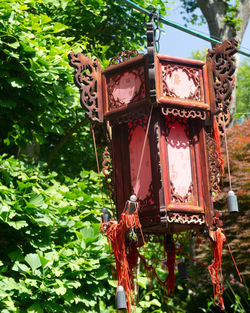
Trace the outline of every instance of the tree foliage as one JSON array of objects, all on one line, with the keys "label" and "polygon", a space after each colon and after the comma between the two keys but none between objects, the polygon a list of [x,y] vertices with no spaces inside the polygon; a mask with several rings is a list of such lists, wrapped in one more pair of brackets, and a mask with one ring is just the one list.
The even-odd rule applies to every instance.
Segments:
[{"label": "tree foliage", "polygon": [[235,117],[238,121],[242,121],[247,118],[249,118],[250,110],[250,60],[245,60],[245,61],[241,63],[239,69],[237,78],[236,97],[236,110]]},{"label": "tree foliage", "polygon": [[[72,50],[98,57],[105,68],[108,63],[108,59],[124,49],[142,49],[145,42],[144,16],[129,8],[120,0],[76,0],[1,0],[0,5],[0,121],[0,226],[1,243],[0,248],[0,309],[2,313],[37,312],[114,312],[115,279],[111,273],[113,265],[110,261],[110,254],[105,238],[99,233],[100,211],[102,205],[98,176],[93,170],[95,163],[88,122],[79,103],[78,90],[74,87],[72,75],[73,70],[69,67],[67,55]],[[196,289],[194,282],[181,282],[177,274],[176,285],[176,299],[169,299],[168,304],[163,301],[162,289],[143,272],[138,277],[139,293],[137,312],[161,312],[169,310],[173,312],[196,312],[198,304],[194,300]],[[164,16],[167,8],[164,0],[141,1],[135,1],[149,10],[157,7]],[[158,260],[158,273],[163,279],[166,271],[162,269],[162,261],[155,252],[154,260]],[[47,164],[41,161],[46,161],[56,172],[47,168]],[[203,303],[202,293],[200,305],[205,309]],[[26,157],[30,154],[31,160]],[[212,307],[211,300],[208,305]]]},{"label": "tree foliage", "polygon": [[[183,8],[188,15],[184,17],[185,20],[194,24],[207,22],[210,31],[210,35],[215,37],[216,39],[221,40],[229,39],[232,37],[236,37],[240,42],[242,38],[249,20],[250,14],[250,5],[248,0],[235,0],[237,1],[227,0],[223,1],[219,0],[180,0]],[[201,9],[203,15],[198,14],[196,8]]]},{"label": "tree foliage", "polygon": [[63,183],[58,180],[56,172],[44,173],[44,165],[36,166],[25,163],[14,158],[0,157],[0,230],[1,242],[0,253],[1,257],[0,268],[0,309],[2,313],[17,312],[104,312],[111,295],[108,280],[110,267],[109,252],[105,238],[99,234],[99,221],[101,202],[97,180],[97,174],[92,171],[83,171],[79,177],[75,179],[65,178]]},{"label": "tree foliage", "polygon": [[[185,19],[193,23],[197,23],[200,19],[203,23],[206,19],[208,25],[210,36],[216,39],[221,41],[228,40],[233,37],[237,39],[240,43],[242,39],[249,21],[250,15],[250,4],[249,0],[235,0],[237,1],[227,0],[224,1],[220,0],[181,0],[183,7],[190,17]],[[232,125],[232,121],[234,120],[234,116],[237,109],[236,105],[235,88],[233,94],[233,101],[230,108],[230,112],[231,120],[230,125]],[[239,64],[239,57],[236,57],[236,69],[235,76],[237,81],[237,75]],[[201,9],[203,15],[197,14],[196,8]]]},{"label": "tree foliage", "polygon": [[[1,127],[0,134],[0,152],[19,156],[24,153],[34,157],[35,152],[41,160],[49,161],[53,168],[61,168],[68,169],[68,174],[79,172],[79,161],[82,157],[83,162],[91,167],[93,163],[88,156],[88,151],[92,148],[87,144],[90,140],[87,131],[84,113],[79,104],[78,92],[73,83],[73,70],[69,67],[67,55],[70,51],[81,52],[98,57],[106,67],[109,58],[124,49],[141,48],[145,42],[144,17],[139,13],[125,7],[121,1],[99,0],[83,1],[61,0],[11,0],[9,1],[1,1],[0,6],[0,83],[0,105],[1,109],[0,118]],[[146,1],[145,5],[158,6],[162,13],[166,11],[163,0]],[[59,158],[56,153],[63,144],[64,147]],[[86,142],[87,149],[81,143]],[[39,148],[34,151],[35,146]],[[69,138],[74,140],[69,142]]]}]

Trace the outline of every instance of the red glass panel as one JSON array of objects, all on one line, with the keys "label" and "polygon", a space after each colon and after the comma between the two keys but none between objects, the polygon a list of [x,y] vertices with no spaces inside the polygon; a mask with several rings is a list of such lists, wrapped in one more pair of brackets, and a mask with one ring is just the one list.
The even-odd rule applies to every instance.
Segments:
[{"label": "red glass panel", "polygon": [[142,160],[142,164],[140,173],[136,182],[142,151],[145,135],[145,131],[143,126],[139,125],[133,130],[131,137],[129,146],[130,162],[130,167],[131,183],[133,190],[135,194],[140,200],[144,200],[147,197],[150,190],[150,186],[152,181],[151,167],[150,150],[149,141],[147,137],[144,153]]},{"label": "red glass panel", "polygon": [[190,143],[188,137],[186,133],[186,125],[180,123],[176,121],[176,122],[171,123],[171,127],[167,139],[168,146],[167,144],[169,167],[169,173],[171,184],[171,188],[172,198],[171,202],[175,202],[184,203],[190,202],[190,198],[192,193],[192,173],[190,153]]}]

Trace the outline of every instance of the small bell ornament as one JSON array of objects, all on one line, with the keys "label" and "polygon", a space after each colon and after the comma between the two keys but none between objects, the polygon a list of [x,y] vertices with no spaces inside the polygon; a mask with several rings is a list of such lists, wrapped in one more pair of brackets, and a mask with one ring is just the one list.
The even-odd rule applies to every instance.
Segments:
[{"label": "small bell ornament", "polygon": [[118,286],[116,296],[116,306],[117,310],[119,310],[126,309],[127,307],[126,301],[126,297],[125,292],[123,286],[119,285],[121,286]]},{"label": "small bell ornament", "polygon": [[103,213],[102,216],[102,221],[103,223],[107,223],[111,218],[111,214],[108,212],[107,208],[103,207],[102,212]]},{"label": "small bell ornament", "polygon": [[229,213],[235,213],[239,212],[238,206],[237,197],[234,193],[235,192],[231,190],[228,192],[227,201],[227,202]]},{"label": "small bell ornament", "polygon": [[131,195],[130,198],[130,200],[127,200],[125,211],[125,213],[129,214],[133,214],[136,210],[138,208],[137,197],[135,195]]}]

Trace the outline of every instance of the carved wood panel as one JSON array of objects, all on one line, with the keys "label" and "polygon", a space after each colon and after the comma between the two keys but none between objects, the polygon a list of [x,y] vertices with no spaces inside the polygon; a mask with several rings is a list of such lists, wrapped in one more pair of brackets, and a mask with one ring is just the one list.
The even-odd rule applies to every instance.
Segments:
[{"label": "carved wood panel", "polygon": [[134,57],[141,55],[138,51],[134,49],[135,50],[128,51],[130,50],[126,50],[121,52],[116,56],[112,58],[111,59],[109,65],[116,65],[124,62]]},{"label": "carved wood panel", "polygon": [[172,64],[163,64],[162,67],[163,89],[163,96],[166,96],[176,98],[188,99],[197,101],[201,101],[201,94],[200,73],[200,69],[180,65]]},{"label": "carved wood panel", "polygon": [[230,119],[229,111],[229,107],[232,101],[232,92],[234,87],[234,83],[235,79],[233,75],[235,71],[235,64],[234,55],[237,51],[237,46],[238,42],[233,38],[232,39],[224,41],[221,45],[217,44],[213,50],[207,50],[209,51],[206,57],[206,61],[208,65],[210,72],[210,77],[212,78],[213,90],[214,88],[215,106],[213,113],[218,114],[217,119],[218,124],[221,135],[224,133],[223,118],[224,113],[225,123],[227,125]]},{"label": "carved wood panel", "polygon": [[75,67],[74,78],[76,84],[80,91],[80,98],[82,106],[86,109],[86,113],[90,119],[94,121],[103,122],[103,111],[101,91],[101,70],[99,62],[96,58],[94,61],[88,56],[85,56],[80,53],[75,54],[73,51],[69,55],[70,65]]},{"label": "carved wood panel", "polygon": [[207,153],[208,156],[209,174],[210,190],[212,194],[213,200],[214,202],[216,199],[217,195],[220,191],[219,185],[220,179],[220,163],[218,154],[216,151],[216,144],[213,138],[207,134],[206,133]]},{"label": "carved wood panel", "polygon": [[190,134],[188,120],[184,118],[184,119],[170,115],[166,117],[166,136],[168,159],[168,163],[170,182],[170,189],[171,203],[182,204],[194,204],[195,200],[194,193],[193,178],[192,167],[191,162],[195,162],[191,158],[191,147]]},{"label": "carved wood panel", "polygon": [[125,106],[131,102],[135,102],[144,98],[145,98],[145,82],[144,65],[136,68],[130,69],[126,71],[117,73],[112,75],[107,78],[108,100],[108,111]]}]

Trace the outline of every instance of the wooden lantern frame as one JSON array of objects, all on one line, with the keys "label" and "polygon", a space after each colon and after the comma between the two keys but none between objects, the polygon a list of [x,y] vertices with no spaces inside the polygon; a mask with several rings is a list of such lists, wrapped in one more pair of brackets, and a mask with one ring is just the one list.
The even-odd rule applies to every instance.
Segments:
[{"label": "wooden lantern frame", "polygon": [[[111,60],[110,66],[101,71],[98,61],[73,52],[69,55],[71,65],[75,67],[75,82],[80,89],[81,101],[92,121],[104,123],[112,134],[112,138],[108,145],[112,153],[105,152],[112,161],[113,173],[107,173],[109,167],[105,166],[105,174],[113,180],[109,188],[113,191],[119,219],[126,202],[133,191],[130,158],[130,148],[131,133],[138,126],[143,127],[146,134],[147,119],[151,113],[148,135],[152,181],[149,186],[150,194],[144,199],[139,199],[142,205],[139,215],[144,232],[153,233],[179,232],[194,228],[198,229],[211,228],[216,222],[215,214],[213,208],[213,196],[218,190],[220,162],[214,137],[215,128],[214,121],[218,125],[220,134],[223,134],[222,113],[228,119],[228,107],[230,103],[234,78],[233,77],[234,68],[233,55],[236,51],[237,41],[231,39],[209,51],[205,62],[155,54],[151,40],[148,44],[148,55],[142,55],[135,51],[124,51]],[[188,134],[191,164],[192,188],[192,202],[188,197],[177,195],[170,177],[168,146],[167,139],[172,127],[175,123],[179,123]],[[184,92],[176,87],[175,82],[172,76],[176,74],[181,79],[189,82],[191,91]],[[127,87],[127,80],[132,81],[131,90],[131,96],[124,92]],[[106,165],[107,158],[103,161]]]}]

